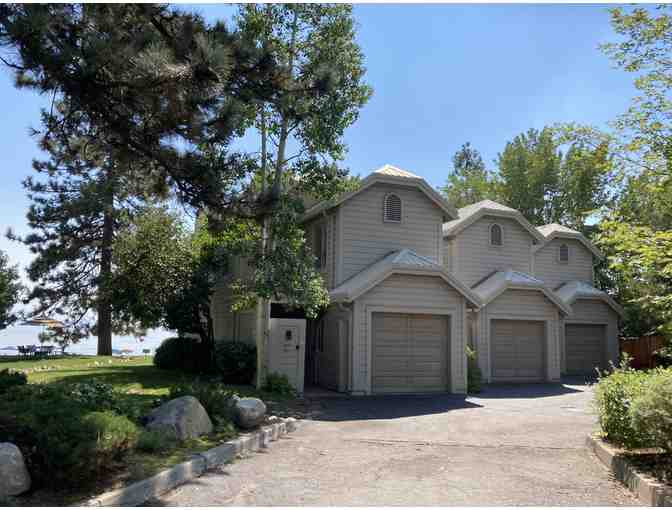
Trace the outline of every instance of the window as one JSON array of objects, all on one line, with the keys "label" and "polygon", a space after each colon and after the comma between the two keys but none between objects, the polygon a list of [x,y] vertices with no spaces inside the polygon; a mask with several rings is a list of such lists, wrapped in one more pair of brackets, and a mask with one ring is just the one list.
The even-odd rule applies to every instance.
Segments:
[{"label": "window", "polygon": [[492,224],[490,227],[490,244],[493,246],[503,246],[503,232],[502,227],[498,224]]},{"label": "window", "polygon": [[562,244],[559,246],[558,255],[558,261],[561,263],[568,263],[569,261],[569,248],[567,244]]},{"label": "window", "polygon": [[394,193],[390,193],[385,196],[384,203],[384,222],[390,222],[401,223],[402,219],[402,203],[400,197]]},{"label": "window", "polygon": [[317,225],[314,231],[314,254],[316,257],[316,269],[322,269],[326,267],[327,251],[327,230],[325,224]]}]

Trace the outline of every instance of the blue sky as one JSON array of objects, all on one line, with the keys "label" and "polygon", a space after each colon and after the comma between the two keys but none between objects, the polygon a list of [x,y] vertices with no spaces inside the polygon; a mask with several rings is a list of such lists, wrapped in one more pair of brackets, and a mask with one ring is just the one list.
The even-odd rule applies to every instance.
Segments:
[{"label": "blue sky", "polygon": [[[354,173],[365,175],[387,162],[423,176],[432,186],[441,186],[446,178],[453,153],[467,140],[480,151],[489,167],[506,142],[522,131],[568,120],[602,126],[624,111],[635,92],[630,75],[615,68],[598,49],[598,44],[614,40],[606,5],[355,5],[359,42],[366,57],[367,79],[375,94],[361,112],[359,120],[345,133],[349,152],[344,164]],[[0,123],[0,234],[10,227],[19,233],[26,233],[25,214],[28,204],[20,182],[31,173],[31,159],[40,156],[33,139],[28,136],[28,127],[38,125],[40,108],[47,101],[29,92],[14,89],[10,73],[5,68],[0,73],[1,118]],[[234,7],[220,4],[183,7],[197,10],[211,20],[230,17]],[[2,237],[0,247],[24,268],[31,258],[27,249]]]}]

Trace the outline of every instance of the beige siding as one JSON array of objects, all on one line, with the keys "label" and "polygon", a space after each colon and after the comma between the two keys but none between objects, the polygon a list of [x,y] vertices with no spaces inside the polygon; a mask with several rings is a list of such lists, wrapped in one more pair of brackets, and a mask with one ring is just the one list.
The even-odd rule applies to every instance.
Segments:
[{"label": "beige siding", "polygon": [[[306,234],[306,240],[308,245],[312,250],[315,245],[315,240],[316,230],[319,225],[324,225],[327,230],[326,236],[327,244],[326,254],[327,258],[325,266],[320,269],[327,289],[332,289],[334,286],[334,279],[336,263],[336,250],[337,224],[337,215],[332,213],[324,217],[320,217],[306,224],[304,227]],[[314,252],[315,257],[320,255]]]},{"label": "beige siding", "polygon": [[478,362],[484,377],[487,381],[491,381],[491,364],[490,339],[491,321],[497,319],[506,319],[540,321],[546,322],[546,360],[547,380],[557,380],[560,376],[560,349],[558,332],[559,318],[557,307],[538,291],[510,289],[504,292],[478,313],[477,328],[477,350]]},{"label": "beige siding", "polygon": [[[549,288],[556,289],[564,283],[577,280],[592,283],[592,276],[593,258],[591,252],[577,240],[556,238],[535,253],[534,270],[535,276],[544,281]],[[558,263],[558,252],[559,246],[564,243],[568,245],[570,258],[568,263]]]},{"label": "beige siding", "polygon": [[409,313],[431,314],[436,313],[450,313],[451,335],[450,357],[451,391],[455,393],[464,393],[466,389],[465,333],[463,328],[466,312],[465,301],[462,296],[439,277],[407,275],[393,275],[355,301],[353,336],[353,392],[358,393],[370,393],[370,340],[371,331],[369,319],[373,312]]},{"label": "beige siding", "polygon": [[[454,240],[455,246],[453,271],[466,285],[471,286],[495,271],[509,269],[509,268],[527,273],[531,273],[531,249],[533,237],[517,221],[506,218],[499,218],[484,216],[458,234]],[[503,227],[503,246],[490,246],[489,228],[493,223],[497,223]]]},{"label": "beige siding", "polygon": [[565,336],[564,325],[570,323],[601,324],[606,325],[606,354],[607,360],[617,364],[619,356],[618,335],[618,315],[608,304],[600,300],[586,299],[578,299],[571,306],[573,312],[571,316],[566,317],[560,327],[562,339],[562,357],[563,373],[566,368],[566,362],[564,348]]},{"label": "beige siding", "polygon": [[454,248],[454,241],[446,239],[442,240],[443,253],[443,257],[442,264],[447,271],[451,272],[455,272],[454,265],[454,256],[453,252]]},{"label": "beige siding", "polygon": [[[392,251],[407,248],[413,250],[418,254],[439,262],[440,235],[443,213],[424,193],[416,189],[382,184],[376,184],[341,205],[341,217],[343,221],[342,240],[342,273],[340,277],[344,281]],[[400,224],[383,222],[383,197],[390,192],[398,193],[402,200],[402,210],[403,220]]]}]

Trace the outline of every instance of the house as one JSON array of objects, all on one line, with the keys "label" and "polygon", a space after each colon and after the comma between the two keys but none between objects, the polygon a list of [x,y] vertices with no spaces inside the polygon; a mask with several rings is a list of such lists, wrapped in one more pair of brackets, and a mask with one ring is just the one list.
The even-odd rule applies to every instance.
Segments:
[{"label": "house", "polygon": [[358,189],[309,208],[302,219],[308,240],[330,295],[330,305],[318,319],[308,321],[300,311],[286,309],[280,302],[232,313],[229,283],[234,278],[244,278],[248,270],[244,260],[236,260],[230,274],[219,285],[212,299],[214,338],[254,342],[258,331],[264,336],[266,371],[286,374],[300,392],[307,383],[357,395],[385,393],[466,392],[467,367],[466,344],[473,346],[486,382],[555,381],[563,374],[587,374],[617,357],[617,322],[621,309],[607,294],[593,287],[593,261],[602,254],[578,232],[559,225],[533,226],[516,210],[488,200],[457,210],[420,177],[387,164],[364,179]]}]

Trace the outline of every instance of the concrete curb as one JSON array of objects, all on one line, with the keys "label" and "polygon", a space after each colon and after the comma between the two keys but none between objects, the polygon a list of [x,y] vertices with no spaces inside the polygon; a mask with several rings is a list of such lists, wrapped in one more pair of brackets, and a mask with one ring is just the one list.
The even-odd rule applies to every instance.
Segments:
[{"label": "concrete curb", "polygon": [[157,497],[193,479],[197,478],[207,471],[213,469],[234,459],[236,455],[250,453],[260,449],[269,447],[269,442],[274,441],[290,432],[297,430],[298,422],[293,418],[286,418],[272,424],[206,451],[193,455],[191,459],[182,463],[178,464],[147,479],[136,482],[126,487],[105,493],[72,506],[137,506],[152,498]]},{"label": "concrete curb", "polygon": [[600,461],[611,470],[616,478],[632,491],[645,506],[672,506],[672,487],[671,487],[637,471],[631,464],[624,455],[625,451],[615,447],[597,438],[589,436],[586,443],[588,448],[593,451]]}]

